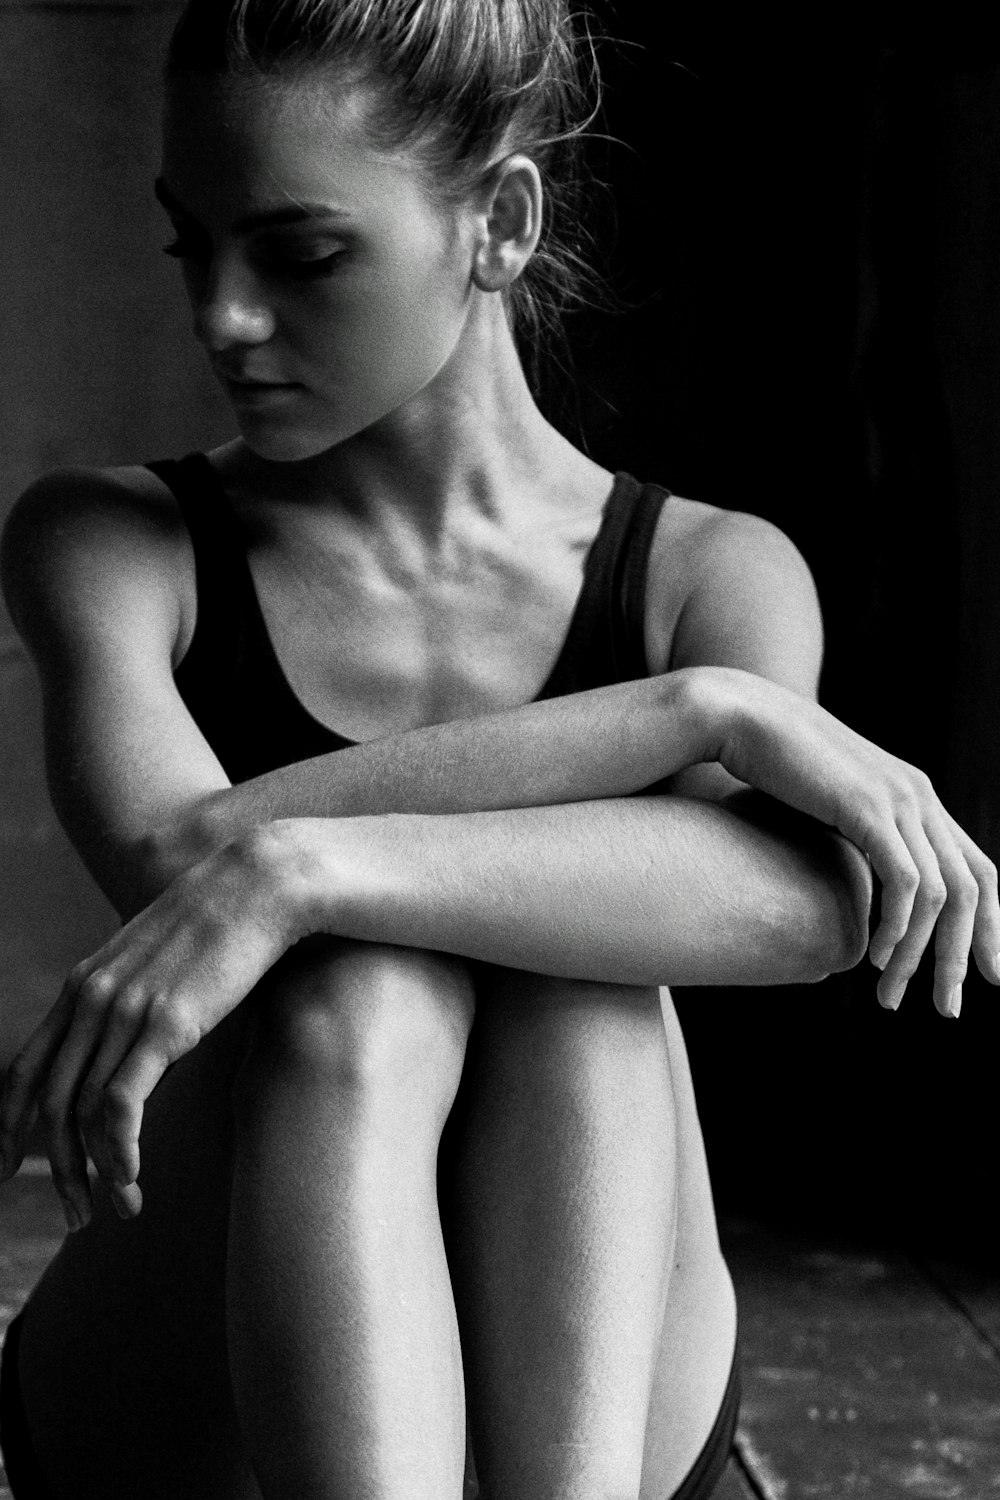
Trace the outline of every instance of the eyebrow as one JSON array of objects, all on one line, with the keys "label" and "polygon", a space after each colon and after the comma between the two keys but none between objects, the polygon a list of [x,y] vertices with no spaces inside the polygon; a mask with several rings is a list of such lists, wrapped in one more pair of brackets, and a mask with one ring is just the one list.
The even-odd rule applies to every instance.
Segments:
[{"label": "eyebrow", "polygon": [[[262,228],[277,227],[320,219],[344,221],[350,218],[350,214],[326,204],[305,202],[246,216],[237,221],[234,228],[237,233],[248,233]],[[162,177],[157,177],[154,182],[154,193],[157,199],[170,214],[196,222],[194,218],[171,193]]]}]

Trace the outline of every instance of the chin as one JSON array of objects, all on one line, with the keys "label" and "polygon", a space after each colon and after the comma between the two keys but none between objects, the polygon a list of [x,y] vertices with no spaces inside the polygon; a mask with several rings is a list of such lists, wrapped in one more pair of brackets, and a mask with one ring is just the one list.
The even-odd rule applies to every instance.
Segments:
[{"label": "chin", "polygon": [[314,458],[336,446],[343,438],[341,434],[333,435],[287,426],[243,419],[238,423],[242,440],[250,450],[263,460],[276,463],[295,463]]}]

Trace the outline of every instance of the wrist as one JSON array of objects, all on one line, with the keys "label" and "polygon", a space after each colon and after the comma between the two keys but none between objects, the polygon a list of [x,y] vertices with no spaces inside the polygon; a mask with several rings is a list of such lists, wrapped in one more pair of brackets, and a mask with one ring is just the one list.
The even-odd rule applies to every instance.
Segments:
[{"label": "wrist", "polygon": [[309,934],[330,929],[324,918],[331,882],[328,851],[317,837],[316,819],[280,819],[260,824],[238,840],[244,859],[256,873],[262,897],[278,934],[288,947]]},{"label": "wrist", "polygon": [[290,942],[319,933],[368,940],[383,940],[386,914],[392,910],[400,861],[393,858],[399,825],[414,821],[404,814],[336,818],[298,818],[277,820],[258,829],[276,909]]},{"label": "wrist", "polygon": [[748,698],[741,682],[748,674],[721,667],[704,666],[685,668],[669,675],[669,679],[675,679],[678,705],[684,727],[683,734],[689,757],[686,764],[716,761],[727,765],[727,749],[742,730],[749,709]]}]

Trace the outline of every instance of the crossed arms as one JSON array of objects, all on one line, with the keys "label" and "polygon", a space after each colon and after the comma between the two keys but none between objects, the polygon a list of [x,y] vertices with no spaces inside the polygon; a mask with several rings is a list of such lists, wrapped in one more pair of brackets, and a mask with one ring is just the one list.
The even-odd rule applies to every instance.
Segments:
[{"label": "crossed arms", "polygon": [[[68,1135],[74,1115],[125,1206],[136,1176],[142,1104],[166,1067],[199,1041],[296,939],[313,932],[438,949],[541,972],[624,983],[763,984],[815,978],[858,961],[867,943],[868,856],[883,885],[882,923],[871,944],[883,1003],[896,1004],[932,933],[936,935],[936,1005],[947,1014],[972,949],[985,975],[996,981],[1000,931],[994,868],[942,808],[925,777],[855,735],[812,702],[820,648],[818,616],[805,568],[782,538],[749,518],[728,518],[692,593],[669,672],[644,681],[389,737],[232,787],[174,690],[171,673],[184,627],[183,543],[172,515],[102,477],[68,477],[28,495],[7,537],[5,581],[13,612],[38,662],[45,691],[50,782],[60,814],[97,880],[132,922],[77,971],[19,1060],[0,1115],[14,1166],[32,1108],[41,1101],[52,1135]],[[61,1154],[67,1176],[79,1172],[80,1147]]]}]

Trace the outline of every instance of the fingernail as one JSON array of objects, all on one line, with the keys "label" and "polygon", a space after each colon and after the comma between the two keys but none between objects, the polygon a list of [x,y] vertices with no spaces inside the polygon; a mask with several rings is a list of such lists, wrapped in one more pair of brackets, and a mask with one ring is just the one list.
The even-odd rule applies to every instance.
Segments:
[{"label": "fingernail", "polygon": [[955,1019],[960,1015],[962,1002],[962,993],[961,986],[956,986],[949,998],[949,1015]]}]

